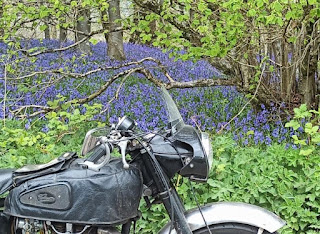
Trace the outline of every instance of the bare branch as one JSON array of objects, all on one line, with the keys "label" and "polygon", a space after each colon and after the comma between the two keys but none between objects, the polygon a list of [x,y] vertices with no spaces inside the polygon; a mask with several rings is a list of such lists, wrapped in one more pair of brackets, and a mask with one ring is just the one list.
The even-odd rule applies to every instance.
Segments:
[{"label": "bare branch", "polygon": [[84,98],[80,99],[76,99],[66,102],[68,103],[72,103],[83,104],[91,101],[100,95],[116,80],[121,77],[125,75],[128,76],[135,72],[140,71],[138,70],[142,69],[141,67],[137,67],[137,68],[128,69],[128,70],[121,72],[117,74],[107,81],[99,90],[92,94]]},{"label": "bare branch", "polygon": [[[75,78],[78,79],[86,77],[90,75],[101,71],[110,70],[114,70],[133,65],[138,65],[146,61],[152,61],[158,64],[159,68],[163,69],[165,74],[168,79],[168,80],[172,82],[173,80],[170,76],[167,71],[164,70],[164,67],[159,60],[155,59],[151,57],[147,57],[138,61],[130,62],[116,66],[110,66],[100,67],[96,69],[88,71],[89,72],[84,73],[80,73],[66,72],[62,70],[58,70],[58,69],[42,71],[34,72],[30,74],[27,75],[14,78],[7,78],[7,80],[21,80],[33,77],[34,76],[44,74],[59,74],[65,77]],[[1,81],[5,78],[0,78]]]},{"label": "bare branch", "polygon": [[195,80],[187,82],[173,82],[166,84],[166,88],[168,89],[177,88],[185,88],[202,87],[221,86],[238,86],[241,84],[235,79],[218,79],[215,78],[211,79],[207,79]]},{"label": "bare branch", "polygon": [[[167,73],[169,81],[170,82],[166,83],[160,80],[153,76],[151,72],[147,68],[139,66],[141,67],[130,68],[124,71],[118,73],[109,79],[105,84],[100,87],[100,89],[84,98],[69,100],[63,104],[82,104],[87,103],[93,100],[99,96],[115,81],[121,77],[125,77],[123,81],[128,77],[134,73],[139,73],[144,75],[146,79],[154,84],[159,87],[164,86],[168,89],[177,88],[205,87],[210,86],[238,85],[236,81],[232,79],[205,79],[187,82],[180,82],[174,81],[172,77]],[[54,107],[49,107],[33,105],[23,106],[18,109],[13,111],[15,115],[19,114],[23,110],[30,108],[39,108],[40,110],[31,114],[27,117],[33,117],[38,115],[47,113],[51,111],[56,111],[61,109],[61,104],[60,106]],[[156,61],[152,58],[146,58],[141,61],[129,63],[132,64],[137,64],[147,60]],[[120,89],[122,85],[121,83],[120,85],[117,92],[119,92]],[[26,115],[21,115],[18,117],[26,117]],[[117,99],[117,93],[116,96]]]}]

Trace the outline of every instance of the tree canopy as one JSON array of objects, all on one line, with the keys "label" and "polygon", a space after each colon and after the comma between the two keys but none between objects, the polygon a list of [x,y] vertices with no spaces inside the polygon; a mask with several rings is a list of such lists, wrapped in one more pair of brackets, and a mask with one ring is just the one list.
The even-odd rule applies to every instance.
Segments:
[{"label": "tree canopy", "polygon": [[[133,0],[130,6],[130,15],[121,19],[119,1],[95,0],[72,1],[66,0],[49,0],[37,2],[31,0],[17,1],[2,0],[0,10],[0,40],[7,44],[11,55],[17,57],[6,64],[6,72],[15,72],[12,68],[13,63],[19,60],[32,61],[39,55],[45,53],[54,53],[76,47],[86,53],[90,53],[89,43],[97,43],[100,39],[96,36],[103,34],[108,42],[108,55],[115,59],[122,59],[126,56],[123,51],[123,32],[128,40],[150,44],[168,51],[177,59],[188,60],[206,59],[223,73],[224,77],[204,77],[203,81],[186,84],[178,84],[169,79],[168,87],[182,87],[228,85],[236,86],[238,90],[253,98],[253,101],[266,104],[275,103],[279,104],[284,103],[294,106],[301,103],[305,103],[309,106],[318,107],[319,52],[320,28],[320,2],[315,0],[290,1],[286,0],[226,0],[222,1],[210,0],[142,0]],[[47,38],[51,32],[52,36],[60,28],[60,41],[66,41],[66,32],[74,38],[75,42],[70,45],[52,50],[45,48],[28,48],[26,41],[28,37],[39,37],[39,33],[44,32]]]}]

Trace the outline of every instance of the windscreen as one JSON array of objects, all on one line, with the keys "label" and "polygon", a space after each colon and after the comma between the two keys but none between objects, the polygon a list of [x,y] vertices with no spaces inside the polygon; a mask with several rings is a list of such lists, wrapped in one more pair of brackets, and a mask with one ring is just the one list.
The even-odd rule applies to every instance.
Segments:
[{"label": "windscreen", "polygon": [[110,128],[108,127],[103,127],[101,128],[96,128],[89,131],[87,133],[84,140],[81,152],[81,155],[85,155],[88,153],[98,145],[99,145],[101,135],[102,136],[107,136],[110,132]]},{"label": "windscreen", "polygon": [[171,127],[172,128],[176,128],[176,130],[179,130],[184,124],[184,122],[178,109],[175,103],[170,95],[166,89],[162,86],[161,89],[162,93],[162,97],[164,101],[166,110],[168,115],[168,120]]}]

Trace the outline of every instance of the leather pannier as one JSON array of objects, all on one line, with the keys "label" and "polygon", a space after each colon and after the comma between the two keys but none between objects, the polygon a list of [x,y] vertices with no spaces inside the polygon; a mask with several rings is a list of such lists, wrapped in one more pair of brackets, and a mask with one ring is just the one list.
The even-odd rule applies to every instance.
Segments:
[{"label": "leather pannier", "polygon": [[50,174],[39,176],[26,181],[11,190],[5,201],[5,206],[4,213],[11,216],[61,222],[97,225],[107,225],[125,222],[129,219],[134,218],[138,216],[138,208],[142,193],[142,177],[139,169],[130,165],[129,169],[124,169],[120,159],[115,159],[111,161],[97,172],[84,168],[79,163],[83,162],[83,159],[75,159],[69,166],[69,168]]}]

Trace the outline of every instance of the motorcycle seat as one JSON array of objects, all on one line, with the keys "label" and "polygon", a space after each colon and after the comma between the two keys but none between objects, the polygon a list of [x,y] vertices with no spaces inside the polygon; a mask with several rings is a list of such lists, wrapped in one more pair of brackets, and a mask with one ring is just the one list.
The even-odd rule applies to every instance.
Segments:
[{"label": "motorcycle seat", "polygon": [[13,182],[13,178],[12,177],[14,169],[0,169],[0,194],[2,194],[9,190],[12,186]]},{"label": "motorcycle seat", "polygon": [[59,157],[45,164],[33,165],[27,165],[21,168],[17,169],[0,169],[0,195],[19,185],[25,181],[48,174],[55,173],[59,171],[63,170],[69,166],[69,165],[77,156],[75,152],[66,152]]}]

